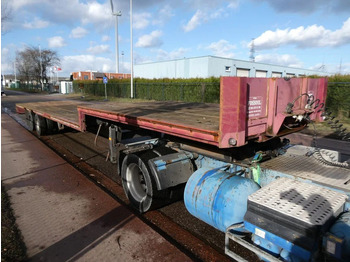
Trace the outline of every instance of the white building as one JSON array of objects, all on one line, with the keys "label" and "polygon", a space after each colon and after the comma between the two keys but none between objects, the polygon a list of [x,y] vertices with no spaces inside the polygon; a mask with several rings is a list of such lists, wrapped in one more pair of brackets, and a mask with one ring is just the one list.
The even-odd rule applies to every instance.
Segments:
[{"label": "white building", "polygon": [[298,77],[312,75],[326,76],[329,75],[328,73],[314,70],[295,68],[284,66],[274,65],[241,60],[211,56],[187,58],[165,61],[155,62],[140,64],[134,66],[134,73],[135,77],[145,78],[149,79],[158,78],[202,78],[226,76],[266,77]]}]

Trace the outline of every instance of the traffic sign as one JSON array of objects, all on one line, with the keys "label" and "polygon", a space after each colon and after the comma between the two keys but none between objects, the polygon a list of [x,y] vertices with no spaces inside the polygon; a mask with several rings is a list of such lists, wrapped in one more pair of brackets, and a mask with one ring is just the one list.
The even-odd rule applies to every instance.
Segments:
[{"label": "traffic sign", "polygon": [[108,79],[105,75],[103,78],[103,83],[106,84],[108,83]]}]

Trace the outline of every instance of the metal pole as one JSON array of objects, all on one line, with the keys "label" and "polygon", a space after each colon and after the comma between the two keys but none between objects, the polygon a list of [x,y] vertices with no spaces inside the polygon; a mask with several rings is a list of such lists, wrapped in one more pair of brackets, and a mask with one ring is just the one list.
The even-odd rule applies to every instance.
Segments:
[{"label": "metal pole", "polygon": [[119,73],[119,53],[118,36],[118,14],[115,14],[115,33],[116,49],[116,73]]},{"label": "metal pole", "polygon": [[41,48],[39,44],[39,49],[40,59],[40,63],[41,77],[41,89],[43,92],[43,82],[42,67],[42,61],[41,52]]},{"label": "metal pole", "polygon": [[14,69],[15,83],[15,88],[17,88],[16,82],[17,84],[16,73],[16,65],[15,67],[16,63],[14,61]]},{"label": "metal pole", "polygon": [[132,0],[130,0],[130,42],[131,48],[130,46],[131,52],[130,50],[131,54],[131,98],[134,98],[133,81],[133,26],[132,9]]}]

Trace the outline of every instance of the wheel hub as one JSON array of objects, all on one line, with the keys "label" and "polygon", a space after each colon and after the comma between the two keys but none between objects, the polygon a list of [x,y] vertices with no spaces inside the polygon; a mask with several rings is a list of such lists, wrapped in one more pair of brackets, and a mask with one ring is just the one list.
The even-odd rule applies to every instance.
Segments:
[{"label": "wheel hub", "polygon": [[147,187],[144,175],[140,168],[137,164],[133,163],[127,167],[126,174],[127,186],[129,190],[132,195],[136,200],[140,201],[147,196]]}]

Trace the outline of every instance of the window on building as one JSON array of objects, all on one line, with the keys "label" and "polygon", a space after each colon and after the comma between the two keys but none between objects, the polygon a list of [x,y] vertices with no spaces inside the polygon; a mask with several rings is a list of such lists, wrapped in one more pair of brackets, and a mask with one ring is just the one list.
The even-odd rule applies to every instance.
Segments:
[{"label": "window on building", "polygon": [[84,75],[84,80],[88,80],[89,76],[88,78],[88,75]]},{"label": "window on building", "polygon": [[240,77],[249,77],[250,73],[250,70],[248,69],[241,68],[237,68],[237,76]]},{"label": "window on building", "polygon": [[267,71],[257,70],[256,71],[256,76],[255,74],[256,77],[265,78],[267,77]]},{"label": "window on building", "polygon": [[225,71],[227,72],[231,72],[231,66],[225,66]]},{"label": "window on building", "polygon": [[282,77],[282,73],[280,72],[272,72],[272,73],[271,77],[275,78],[279,78]]}]

